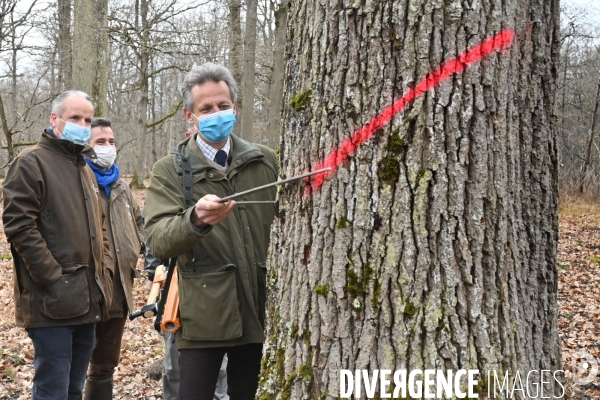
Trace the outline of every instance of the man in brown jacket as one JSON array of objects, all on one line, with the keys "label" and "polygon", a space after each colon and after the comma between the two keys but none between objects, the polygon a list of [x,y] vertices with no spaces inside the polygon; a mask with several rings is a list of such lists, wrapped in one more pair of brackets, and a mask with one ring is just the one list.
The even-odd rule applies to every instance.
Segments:
[{"label": "man in brown jacket", "polygon": [[120,177],[120,171],[115,163],[116,153],[116,146],[110,120],[106,118],[94,118],[90,128],[92,136],[89,143],[93,148],[98,158],[86,161],[93,171],[100,190],[99,196],[102,200],[105,217],[104,226],[108,233],[111,252],[114,257],[113,298],[109,311],[109,319],[96,324],[96,343],[92,355],[85,388],[85,400],[112,400],[112,394],[114,369],[119,365],[121,342],[128,311],[133,309],[132,288],[134,279],[138,274],[136,268],[137,261],[144,248],[145,241],[142,216],[139,208],[126,181]]},{"label": "man in brown jacket", "polygon": [[102,207],[94,174],[84,161],[84,155],[92,160],[96,158],[93,149],[85,145],[89,137],[94,110],[89,95],[78,91],[69,91],[61,94],[54,100],[50,117],[51,127],[45,130],[36,145],[21,152],[9,168],[3,189],[4,201],[3,224],[13,257],[14,275],[15,311],[17,325],[25,328],[33,343],[34,355],[33,400],[60,399],[76,400],[81,397],[84,380],[95,340],[95,323],[106,317],[111,298],[113,261],[108,247],[108,238],[102,227]]}]

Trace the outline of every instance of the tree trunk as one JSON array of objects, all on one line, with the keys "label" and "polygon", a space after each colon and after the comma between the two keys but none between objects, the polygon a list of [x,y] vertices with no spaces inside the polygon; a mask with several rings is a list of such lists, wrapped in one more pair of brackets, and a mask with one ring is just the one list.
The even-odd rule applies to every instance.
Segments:
[{"label": "tree trunk", "polygon": [[[532,2],[505,0],[494,2],[427,1],[327,2],[310,0],[290,3],[281,150],[281,177],[327,166],[334,169],[325,179],[315,178],[310,186],[291,184],[280,190],[278,219],[274,222],[268,264],[270,269],[266,353],[261,374],[261,397],[283,399],[334,399],[340,392],[340,369],[440,370],[479,369],[482,392],[487,390],[484,374],[562,369],[561,348],[557,330],[557,288],[556,247],[558,238],[556,117],[554,111],[559,21],[559,0]],[[544,394],[562,389],[555,383]]]},{"label": "tree trunk", "polygon": [[[242,71],[243,45],[241,29],[241,0],[229,0],[229,28],[231,35],[229,45],[229,59],[230,69],[238,85],[239,89],[241,89],[242,79]],[[233,133],[240,136],[243,104],[243,100],[241,90],[238,89],[237,104],[237,113],[238,123],[235,124]]]},{"label": "tree trunk", "polygon": [[107,101],[107,61],[108,31],[107,20],[108,0],[77,0],[74,5],[73,57],[73,88],[86,92],[93,98],[95,105],[95,116],[101,116],[106,115]]},{"label": "tree trunk", "polygon": [[59,72],[58,81],[59,91],[71,89],[72,79],[72,48],[71,25],[71,0],[58,0],[59,37],[58,41],[59,53]]},{"label": "tree trunk", "polygon": [[242,86],[242,95],[244,102],[241,112],[241,137],[249,141],[254,141],[253,131],[254,111],[255,72],[256,44],[257,10],[257,0],[246,0],[247,7],[246,14],[246,22],[244,38],[244,56]]},{"label": "tree trunk", "polygon": [[275,33],[275,45],[273,57],[273,67],[270,88],[269,116],[267,129],[268,139],[267,143],[269,147],[276,148],[279,146],[281,123],[281,114],[283,103],[284,64],[288,8],[289,0],[282,0],[275,14],[275,22],[276,26]]},{"label": "tree trunk", "polygon": [[7,150],[8,162],[11,162],[15,155],[15,149],[13,143],[13,137],[14,133],[10,128],[8,122],[6,114],[5,107],[2,96],[2,93],[0,93],[0,124],[2,128],[6,141],[7,145],[6,146]]},{"label": "tree trunk", "polygon": [[584,161],[581,174],[579,188],[579,192],[582,193],[584,192],[584,185],[591,154],[591,148],[594,141],[594,136],[596,127],[598,110],[600,103],[600,79],[599,79],[596,92],[594,109],[592,115],[588,136],[588,141],[584,158]]},{"label": "tree trunk", "polygon": [[108,16],[108,0],[95,0],[95,19],[96,29],[94,33],[95,53],[95,67],[94,82],[91,93],[92,98],[96,101],[95,116],[108,116],[108,65],[109,61],[108,56],[108,40],[109,32],[107,14]]},{"label": "tree trunk", "polygon": [[136,189],[145,188],[143,181],[146,174],[147,140],[147,132],[149,93],[149,79],[148,75],[149,61],[149,53],[148,42],[149,34],[147,22],[149,5],[148,4],[149,0],[140,0],[139,14],[141,22],[141,31],[140,35],[141,39],[139,51],[140,57],[140,65],[139,69],[140,79],[140,100],[137,107],[138,115],[137,126],[138,124],[138,132],[136,148],[136,158],[133,176],[130,186]]},{"label": "tree trunk", "polygon": [[231,36],[229,47],[230,69],[237,83],[241,85],[242,73],[243,43],[242,41],[241,26],[241,0],[229,0],[229,21]]}]

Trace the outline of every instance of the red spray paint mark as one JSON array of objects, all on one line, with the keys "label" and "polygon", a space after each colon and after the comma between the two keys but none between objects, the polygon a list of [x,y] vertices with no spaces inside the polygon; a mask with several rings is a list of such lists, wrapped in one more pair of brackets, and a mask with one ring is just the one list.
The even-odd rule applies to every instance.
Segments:
[{"label": "red spray paint mark", "polygon": [[374,136],[376,132],[392,120],[394,116],[429,90],[435,87],[455,74],[463,71],[471,65],[483,59],[495,51],[503,51],[511,45],[515,34],[512,30],[505,30],[467,51],[458,57],[447,62],[438,68],[432,71],[421,81],[401,98],[385,109],[378,115],[357,131],[349,138],[344,140],[339,147],[332,150],[323,162],[316,165],[314,170],[330,167],[331,171],[316,175],[308,190],[317,189],[323,184],[325,179],[333,175],[339,166],[350,156],[354,154],[360,145]]}]

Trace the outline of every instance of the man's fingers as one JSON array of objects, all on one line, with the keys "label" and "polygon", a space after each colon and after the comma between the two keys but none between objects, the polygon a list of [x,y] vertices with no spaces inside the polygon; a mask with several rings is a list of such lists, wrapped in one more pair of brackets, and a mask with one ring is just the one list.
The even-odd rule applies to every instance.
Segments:
[{"label": "man's fingers", "polygon": [[195,206],[195,212],[198,217],[203,223],[211,225],[216,225],[229,215],[235,206],[235,201],[230,201],[222,203],[218,203],[220,197],[213,195],[206,195],[197,202]]}]

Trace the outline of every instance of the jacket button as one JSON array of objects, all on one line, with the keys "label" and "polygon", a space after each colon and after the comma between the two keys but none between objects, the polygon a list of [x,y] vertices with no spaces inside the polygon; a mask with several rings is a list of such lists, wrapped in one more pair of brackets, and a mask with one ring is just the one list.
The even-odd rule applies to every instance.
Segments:
[{"label": "jacket button", "polygon": [[96,236],[95,238],[95,235],[92,235],[92,239],[95,240]]},{"label": "jacket button", "polygon": [[100,320],[100,317],[98,315],[94,318],[96,318],[96,320]]},{"label": "jacket button", "polygon": [[68,281],[65,281],[65,284],[68,284]]},{"label": "jacket button", "polygon": [[215,176],[211,173],[210,175],[209,173],[209,177],[213,178],[211,177]]},{"label": "jacket button", "polygon": [[116,252],[119,253],[119,249],[117,249]]}]

